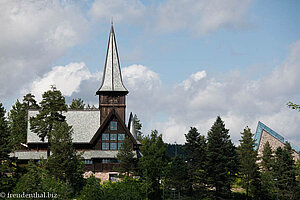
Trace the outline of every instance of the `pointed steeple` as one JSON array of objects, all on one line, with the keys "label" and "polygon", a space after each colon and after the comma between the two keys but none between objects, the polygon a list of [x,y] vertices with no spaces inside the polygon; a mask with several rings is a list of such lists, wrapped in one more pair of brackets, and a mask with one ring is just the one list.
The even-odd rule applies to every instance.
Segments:
[{"label": "pointed steeple", "polygon": [[98,95],[103,92],[122,92],[127,94],[129,92],[128,91],[125,87],[122,81],[121,69],[120,68],[119,60],[116,42],[114,30],[112,22],[109,38],[107,52],[104,70],[103,75],[102,83],[100,89],[95,93]]}]

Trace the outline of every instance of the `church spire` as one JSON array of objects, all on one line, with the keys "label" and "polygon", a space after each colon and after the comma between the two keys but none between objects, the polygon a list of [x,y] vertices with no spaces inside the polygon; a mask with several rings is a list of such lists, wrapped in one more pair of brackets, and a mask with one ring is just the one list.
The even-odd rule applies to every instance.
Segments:
[{"label": "church spire", "polygon": [[103,75],[102,83],[100,89],[95,93],[98,95],[103,92],[123,92],[127,94],[129,92],[128,91],[125,87],[122,81],[121,69],[120,68],[119,60],[116,42],[114,30],[112,22],[109,38],[107,52],[104,70]]}]

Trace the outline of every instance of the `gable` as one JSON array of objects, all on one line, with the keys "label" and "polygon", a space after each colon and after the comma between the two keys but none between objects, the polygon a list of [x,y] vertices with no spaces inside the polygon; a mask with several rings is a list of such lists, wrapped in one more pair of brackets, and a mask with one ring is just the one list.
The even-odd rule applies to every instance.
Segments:
[{"label": "gable", "polygon": [[[112,134],[120,134],[124,133],[126,136],[130,138],[131,142],[135,145],[137,145],[138,144],[136,140],[130,132],[129,130],[118,114],[115,110],[116,109],[112,109],[110,113],[109,113],[104,121],[99,128],[94,136],[91,140],[90,143],[96,145],[96,148],[101,148],[99,142],[103,141],[101,140],[103,133]],[[116,122],[117,129],[116,130],[112,129],[114,125],[110,123],[112,122]]]},{"label": "gable", "polygon": [[[271,146],[274,151],[278,146],[283,147],[286,141],[282,136],[267,126],[261,122],[259,120],[258,124],[254,139],[255,141],[255,145],[254,149],[257,150],[258,150],[258,154],[262,154],[262,150],[264,145],[268,140]],[[292,147],[297,154],[299,151],[299,149],[295,146],[291,144]]]}]

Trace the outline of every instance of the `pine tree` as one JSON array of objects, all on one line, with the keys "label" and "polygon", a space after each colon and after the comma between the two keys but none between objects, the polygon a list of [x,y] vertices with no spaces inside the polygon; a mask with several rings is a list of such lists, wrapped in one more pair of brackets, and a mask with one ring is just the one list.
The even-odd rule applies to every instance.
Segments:
[{"label": "pine tree", "polygon": [[51,156],[50,155],[50,148],[52,141],[51,132],[52,134],[54,124],[57,122],[64,122],[66,117],[62,115],[63,111],[67,112],[67,106],[65,103],[65,99],[62,95],[62,93],[58,90],[57,90],[55,86],[52,86],[50,90],[46,92],[42,95],[43,99],[40,103],[41,108],[38,113],[35,117],[31,117],[30,121],[31,125],[30,129],[40,137],[43,142],[46,138],[48,141],[47,157]]},{"label": "pine tree", "polygon": [[6,112],[1,102],[0,105],[0,187],[2,192],[7,192],[11,189],[13,182],[12,184],[13,178],[8,174],[12,173],[13,168],[9,165],[11,165],[11,160],[9,156],[10,150],[11,152],[11,147],[8,140],[9,132],[8,123],[6,118],[5,115]]},{"label": "pine tree", "polygon": [[72,186],[74,192],[79,192],[83,184],[83,179],[82,175],[84,171],[84,167],[82,161],[81,155],[78,155],[73,145],[72,140],[72,128],[65,122],[55,122],[53,125],[51,150],[52,154],[48,159],[45,165],[45,167],[56,179],[64,181],[68,183]]},{"label": "pine tree", "polygon": [[85,107],[84,101],[80,98],[76,98],[78,99],[73,99],[72,102],[69,107],[71,109],[83,110]]},{"label": "pine tree", "polygon": [[131,141],[130,140],[127,136],[122,145],[122,146],[117,155],[117,160],[121,161],[120,162],[120,166],[118,169],[121,173],[125,173],[127,175],[134,172],[135,170],[136,165],[137,161],[135,157],[134,159],[134,155]]},{"label": "pine tree", "polygon": [[167,146],[163,141],[162,136],[157,134],[159,133],[156,130],[152,131],[150,138],[149,136],[145,137],[143,145],[141,146],[141,150],[142,156],[139,160],[138,166],[143,178],[143,180],[147,186],[147,192],[149,199],[161,199],[161,194],[159,180],[161,180],[163,172],[168,162],[168,157],[166,152]]},{"label": "pine tree", "polygon": [[192,186],[197,186],[201,188],[201,186],[205,184],[205,173],[204,175],[206,156],[206,141],[204,136],[201,136],[197,129],[195,127],[191,127],[191,128],[188,133],[189,134],[185,134],[186,139],[185,148],[186,158],[188,166],[190,189],[191,194],[193,192],[192,188],[194,187]]},{"label": "pine tree", "polygon": [[218,115],[216,121],[211,128],[208,133],[207,142],[207,156],[206,167],[207,181],[208,185],[215,189],[214,195],[214,199],[229,199],[231,191],[230,190],[232,181],[237,171],[237,157],[234,146],[230,139],[229,130],[225,128],[225,124]]},{"label": "pine tree", "polygon": [[280,198],[281,199],[298,199],[295,197],[296,191],[296,169],[292,154],[292,149],[289,143],[286,143],[284,147],[285,148],[278,147],[275,152],[275,161],[273,169],[274,171],[274,177],[277,181],[277,185]]},{"label": "pine tree", "polygon": [[258,166],[256,162],[257,160],[257,151],[254,150],[255,142],[253,138],[254,135],[252,134],[250,129],[247,126],[242,133],[242,138],[240,141],[240,145],[238,148],[238,154],[240,162],[240,166],[239,170],[241,175],[243,186],[246,190],[246,199],[250,198],[249,197],[249,189],[250,191],[250,195],[253,196],[257,195],[260,188],[259,185],[260,180],[259,179],[259,175]]}]

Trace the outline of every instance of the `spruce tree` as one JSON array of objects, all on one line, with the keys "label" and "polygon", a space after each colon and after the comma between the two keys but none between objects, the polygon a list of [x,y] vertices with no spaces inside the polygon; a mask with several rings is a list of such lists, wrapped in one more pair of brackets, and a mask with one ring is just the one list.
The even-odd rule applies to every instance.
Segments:
[{"label": "spruce tree", "polygon": [[137,116],[136,114],[133,119],[134,119],[134,122],[137,134],[137,139],[138,141],[142,141],[144,137],[142,131],[141,132],[142,125],[140,121]]},{"label": "spruce tree", "polygon": [[261,195],[263,198],[264,199],[273,199],[275,196],[277,191],[275,185],[273,169],[274,163],[274,158],[272,149],[268,141],[264,144],[261,160],[260,166],[261,170]]},{"label": "spruce tree", "polygon": [[117,160],[121,161],[120,162],[120,166],[118,169],[121,173],[125,173],[125,175],[129,175],[129,174],[134,172],[135,170],[136,165],[137,161],[135,157],[134,159],[134,155],[131,141],[130,140],[127,136],[122,145],[122,146],[117,155]]},{"label": "spruce tree", "polygon": [[52,136],[51,134],[53,130],[54,124],[57,122],[63,122],[65,121],[65,117],[62,113],[67,111],[67,106],[65,102],[65,98],[63,97],[61,91],[57,90],[55,86],[51,86],[51,90],[45,92],[42,96],[43,98],[40,104],[41,107],[38,114],[30,119],[31,126],[30,129],[40,137],[43,142],[46,138],[48,141],[47,157],[51,156],[50,155],[50,148],[52,141]]},{"label": "spruce tree", "polygon": [[46,162],[45,167],[49,172],[51,174],[58,180],[62,180],[71,185],[73,189],[73,192],[79,192],[83,184],[83,178],[82,174],[84,173],[84,167],[82,161],[81,155],[77,153],[73,146],[72,139],[72,128],[65,122],[56,122],[53,124],[52,139],[52,144],[50,149],[52,153]]},{"label": "spruce tree", "polygon": [[11,151],[11,147],[8,140],[9,132],[8,123],[6,118],[5,115],[6,112],[1,102],[0,104],[0,184],[1,192],[7,192],[11,189],[13,182],[12,176],[8,176],[13,172],[13,169],[11,165],[11,160],[9,156],[9,154]]},{"label": "spruce tree", "polygon": [[193,190],[193,186],[196,186],[201,188],[205,183],[205,173],[204,175],[206,156],[206,141],[204,136],[201,136],[197,129],[195,127],[191,127],[187,135],[185,133],[186,141],[184,149],[185,151],[188,168],[188,174],[190,186],[190,191],[192,194]]},{"label": "spruce tree", "polygon": [[27,125],[28,127],[27,121],[27,117],[28,109],[35,109],[39,108],[39,107],[34,99],[34,95],[30,94],[26,94],[23,98],[23,102],[21,103],[18,99],[16,102],[12,107],[9,114],[9,120],[10,134],[9,138],[10,142],[14,149],[18,149],[20,143],[26,143],[27,131]]},{"label": "spruce tree", "polygon": [[295,195],[296,193],[296,170],[295,163],[293,159],[292,152],[293,151],[290,144],[286,143],[284,147],[285,148],[278,147],[275,152],[275,161],[273,169],[274,171],[274,178],[275,178],[277,182],[277,186],[280,198],[280,199],[284,199],[288,200],[297,199]]},{"label": "spruce tree", "polygon": [[225,125],[221,118],[218,116],[215,122],[211,128],[208,133],[207,140],[206,170],[207,179],[207,183],[211,188],[215,188],[214,194],[214,199],[229,199],[231,191],[231,184],[235,175],[237,171],[237,157],[234,146],[230,139],[229,130],[225,128]]},{"label": "spruce tree", "polygon": [[76,98],[78,99],[73,99],[72,102],[69,107],[71,109],[83,110],[85,107],[84,101],[80,98]]},{"label": "spruce tree", "polygon": [[163,179],[162,178],[163,172],[168,162],[168,157],[166,152],[167,146],[163,141],[162,134],[158,135],[158,133],[155,129],[150,136],[145,137],[143,144],[141,147],[141,152],[143,156],[139,159],[138,166],[144,182],[145,182],[147,189],[148,198],[154,200],[161,199],[161,194],[159,180]]},{"label": "spruce tree", "polygon": [[254,135],[252,134],[250,129],[247,126],[242,133],[242,138],[240,141],[240,145],[238,148],[238,153],[240,164],[239,171],[240,173],[243,186],[246,190],[246,199],[249,199],[249,189],[250,191],[250,195],[253,196],[257,196],[259,192],[258,192],[260,189],[259,184],[260,180],[259,179],[259,175],[258,166],[256,162],[257,160],[257,152],[258,151],[254,150],[255,142],[253,138]]}]

